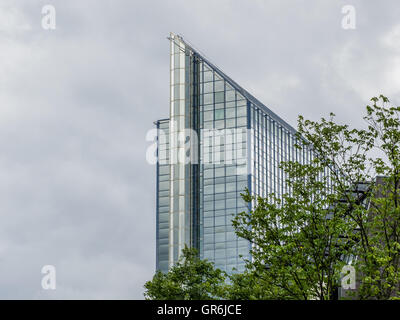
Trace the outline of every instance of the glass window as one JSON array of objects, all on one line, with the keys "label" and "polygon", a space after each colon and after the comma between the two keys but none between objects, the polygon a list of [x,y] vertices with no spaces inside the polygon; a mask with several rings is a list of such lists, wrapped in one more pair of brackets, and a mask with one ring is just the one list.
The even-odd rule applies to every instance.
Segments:
[{"label": "glass window", "polygon": [[213,82],[206,82],[208,83],[204,83],[204,93],[209,93],[213,92]]},{"label": "glass window", "polygon": [[166,175],[159,175],[159,181],[164,181],[169,180],[169,175],[168,174]]},{"label": "glass window", "polygon": [[166,198],[160,198],[159,201],[159,206],[167,206],[169,203],[169,198],[165,197]]},{"label": "glass window", "polygon": [[237,100],[244,100],[245,98],[239,93],[237,93]]},{"label": "glass window", "polygon": [[215,103],[219,103],[224,102],[224,93],[223,91],[221,92],[216,92],[215,95]]},{"label": "glass window", "polygon": [[208,71],[212,71],[212,70],[206,63],[202,63],[203,69],[201,69],[205,72]]},{"label": "glass window", "polygon": [[[224,249],[219,249],[215,251],[215,253],[216,257],[221,258],[221,259],[226,257],[226,250]],[[222,264],[225,264],[223,263],[225,262],[221,261]]]},{"label": "glass window", "polygon": [[227,232],[227,240],[230,241],[236,240],[236,237],[235,232]]},{"label": "glass window", "polygon": [[204,218],[204,226],[205,228],[214,226],[214,218]]},{"label": "glass window", "polygon": [[205,244],[209,243],[207,244],[212,244],[214,241],[214,235],[212,234],[206,234],[208,235],[204,235],[204,242]]},{"label": "glass window", "polygon": [[204,72],[203,75],[204,79],[203,77],[204,82],[214,81],[213,80],[213,72],[211,71],[206,71],[208,72]]},{"label": "glass window", "polygon": [[229,182],[231,183],[227,183],[226,186],[226,191],[228,192],[235,191],[236,189],[236,182]]},{"label": "glass window", "polygon": [[224,128],[224,120],[220,120],[215,122],[215,127],[216,129],[220,129]]},{"label": "glass window", "polygon": [[159,189],[167,189],[169,186],[169,181],[162,181],[164,182],[159,182]]},{"label": "glass window", "polygon": [[220,178],[222,177],[218,178],[215,178],[215,183],[218,184],[225,184],[225,178],[224,177]]},{"label": "glass window", "polygon": [[175,69],[174,72],[174,84],[178,84],[180,81],[179,82],[180,78],[180,69]]},{"label": "glass window", "polygon": [[169,230],[167,229],[162,229],[160,230],[159,231],[159,237],[162,238],[168,237]]},{"label": "glass window", "polygon": [[235,107],[235,102],[226,102],[226,108],[235,108],[236,106]]},{"label": "glass window", "polygon": [[[215,208],[216,210],[220,210],[225,208],[225,200],[218,200],[216,201],[215,202]],[[219,216],[218,218],[220,218]]]},{"label": "glass window", "polygon": [[213,110],[213,105],[212,104],[210,105],[204,105],[203,109],[205,110],[203,111],[208,111]]},{"label": "glass window", "polygon": [[[227,249],[227,257],[230,257],[235,258],[237,255],[236,248],[229,248],[231,249]],[[228,263],[234,263],[236,262],[235,259],[230,259]]]},{"label": "glass window", "polygon": [[169,195],[169,190],[165,190],[163,191],[159,191],[159,197],[168,197]]},{"label": "glass window", "polygon": [[224,242],[225,240],[225,233],[216,233],[215,236],[215,242]]},{"label": "glass window", "polygon": [[215,193],[218,193],[225,192],[225,185],[223,184],[216,184],[215,187]]},{"label": "glass window", "polygon": [[238,107],[237,110],[237,115],[238,117],[245,116],[246,116],[247,111],[245,106],[241,107]]},{"label": "glass window", "polygon": [[226,122],[226,127],[229,128],[234,128],[235,126],[236,119],[234,118],[232,119],[227,119]]},{"label": "glass window", "polygon": [[247,118],[245,117],[240,117],[242,118],[237,118],[237,124],[238,128],[239,126],[243,126],[247,125]]},{"label": "glass window", "polygon": [[236,199],[227,199],[226,202],[226,208],[235,208],[236,206]]},{"label": "glass window", "polygon": [[212,129],[213,127],[213,122],[209,121],[208,122],[204,122],[204,129]]},{"label": "glass window", "polygon": [[225,175],[225,168],[221,167],[223,168],[216,168],[215,171],[215,175],[216,177],[220,177]]},{"label": "glass window", "polygon": [[204,94],[204,104],[212,104],[213,102],[213,93],[207,93],[209,94]]},{"label": "glass window", "polygon": [[224,113],[225,115],[224,109],[219,109],[215,110],[215,120],[219,120],[224,119]]},{"label": "glass window", "polygon": [[234,118],[235,116],[235,109],[233,108],[228,108],[230,109],[226,109],[226,118]]},{"label": "glass window", "polygon": [[235,91],[226,91],[226,101],[234,101],[235,99]]},{"label": "glass window", "polygon": [[209,121],[213,120],[213,111],[208,111],[204,112],[204,121]]},{"label": "glass window", "polygon": [[240,191],[241,191],[248,187],[247,181],[238,181],[237,186],[237,190]]},{"label": "glass window", "polygon": [[170,170],[169,166],[159,166],[159,173],[160,175],[165,174],[169,174],[169,168]]},{"label": "glass window", "polygon": [[215,81],[215,91],[224,91],[224,81]]},{"label": "glass window", "polygon": [[[220,242],[222,243],[216,243],[215,245],[215,249],[225,249],[226,247],[226,243],[224,242]],[[220,226],[215,228],[215,232],[224,232],[225,228],[225,226]]]},{"label": "glass window", "polygon": [[175,54],[174,57],[174,65],[175,67],[179,67],[179,65],[180,59],[179,54]]},{"label": "glass window", "polygon": [[204,178],[213,178],[214,176],[212,168],[211,170],[204,170]]},{"label": "glass window", "polygon": [[215,200],[218,200],[225,199],[225,193],[221,193],[219,194],[215,194]]},{"label": "glass window", "polygon": [[214,186],[212,185],[206,185],[204,188],[204,193],[207,194],[213,194],[214,192]]}]

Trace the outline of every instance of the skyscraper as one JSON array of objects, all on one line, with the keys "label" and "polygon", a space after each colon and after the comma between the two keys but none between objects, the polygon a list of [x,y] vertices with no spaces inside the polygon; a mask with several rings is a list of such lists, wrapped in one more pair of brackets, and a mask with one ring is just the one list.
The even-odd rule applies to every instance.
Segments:
[{"label": "skyscraper", "polygon": [[158,131],[157,154],[157,217],[156,240],[157,270],[165,271],[176,262],[184,245],[197,248],[201,258],[213,261],[218,268],[231,272],[234,267],[241,272],[244,267],[243,258],[249,258],[250,242],[236,237],[231,221],[236,213],[252,208],[242,200],[240,195],[246,187],[253,193],[264,197],[271,192],[282,196],[286,191],[284,172],[279,168],[279,162],[292,160],[304,163],[311,159],[311,152],[300,150],[294,147],[296,140],[296,130],[240,86],[178,35],[170,34],[170,118],[156,121]]}]

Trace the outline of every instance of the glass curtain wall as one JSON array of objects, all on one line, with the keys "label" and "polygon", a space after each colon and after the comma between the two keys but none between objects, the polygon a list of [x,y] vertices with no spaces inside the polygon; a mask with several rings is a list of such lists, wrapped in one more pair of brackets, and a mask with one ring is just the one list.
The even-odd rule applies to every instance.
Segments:
[{"label": "glass curtain wall", "polygon": [[[165,271],[175,263],[185,245],[199,249],[200,258],[212,260],[217,267],[229,272],[234,268],[241,272],[244,268],[244,259],[249,259],[250,244],[245,239],[237,239],[231,221],[236,213],[252,209],[242,199],[240,195],[246,187],[254,194],[265,197],[272,192],[279,196],[289,191],[285,184],[286,176],[279,166],[280,162],[291,160],[307,164],[312,158],[312,152],[299,150],[295,146],[296,138],[294,129],[211,63],[180,37],[171,34],[170,69],[170,119],[158,122],[159,128],[167,131],[168,141],[164,143],[159,141],[159,151],[168,149],[169,165],[158,165],[157,185],[157,269]],[[191,145],[189,163],[183,162],[180,156],[187,160],[187,149],[180,139],[181,135],[188,137],[190,141],[198,139],[198,144]]]},{"label": "glass curtain wall", "polygon": [[157,194],[156,196],[157,200],[156,207],[157,211],[156,220],[156,269],[164,272],[168,271],[169,259],[169,214],[170,192],[170,176],[169,153],[169,119],[165,120],[160,120],[156,122],[158,132],[157,147],[157,154],[158,158],[157,167]]},{"label": "glass curtain wall", "polygon": [[[238,92],[217,72],[203,60],[200,65],[200,128],[204,134],[200,142],[200,257],[215,262],[216,267],[231,272],[233,267],[242,272],[244,265],[243,260],[240,255],[249,258],[249,242],[236,236],[231,222],[234,215],[239,212],[248,210],[240,195],[248,185],[247,164],[247,107],[248,101]],[[208,136],[206,132],[212,132],[212,143],[207,143]],[[227,136],[231,137],[230,141]]]}]

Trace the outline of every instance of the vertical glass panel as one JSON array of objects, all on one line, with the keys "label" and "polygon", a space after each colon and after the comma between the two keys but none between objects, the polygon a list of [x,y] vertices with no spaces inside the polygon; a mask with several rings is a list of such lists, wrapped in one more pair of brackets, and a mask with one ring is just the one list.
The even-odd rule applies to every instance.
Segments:
[{"label": "vertical glass panel", "polygon": [[206,93],[208,94],[204,94],[204,104],[212,104],[213,102],[213,94],[211,93]]},{"label": "vertical glass panel", "polygon": [[215,81],[215,89],[216,93],[218,91],[224,91],[224,81]]},{"label": "vertical glass panel", "polygon": [[204,93],[209,93],[213,92],[213,82],[206,82],[208,83],[204,83]]},{"label": "vertical glass panel", "polygon": [[203,80],[204,82],[208,82],[213,81],[213,72],[209,71],[205,72],[204,72],[203,76]]},{"label": "vertical glass panel", "polygon": [[234,101],[235,99],[235,91],[231,90],[232,91],[226,91],[226,101]]},{"label": "vertical glass panel", "polygon": [[215,95],[215,103],[220,103],[224,102],[224,92],[216,92]]},{"label": "vertical glass panel", "polygon": [[215,120],[219,120],[224,119],[224,109],[217,109],[219,110],[215,110]]}]

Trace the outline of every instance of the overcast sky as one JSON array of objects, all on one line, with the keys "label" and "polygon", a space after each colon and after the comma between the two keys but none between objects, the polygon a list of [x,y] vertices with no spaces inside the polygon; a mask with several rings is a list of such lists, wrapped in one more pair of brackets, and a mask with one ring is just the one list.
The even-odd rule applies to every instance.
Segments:
[{"label": "overcast sky", "polygon": [[[396,105],[400,104],[400,5],[398,1],[282,0],[205,1],[69,0],[0,0],[0,298],[58,298],[85,299],[107,298],[142,299],[144,282],[152,277],[155,267],[155,167],[146,163],[145,152],[150,143],[145,140],[146,131],[153,128],[153,120],[169,117],[169,44],[166,38],[170,31],[180,34],[236,81],[294,127],[298,113],[315,120],[334,111],[340,120],[358,126],[366,103],[373,95],[386,94]],[[43,290],[41,268],[48,264],[56,266],[57,290]],[[42,6],[52,4],[56,10],[56,30],[42,29]],[[356,11],[356,29],[342,29],[343,5],[353,5]]]}]

